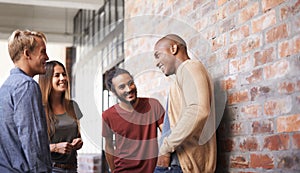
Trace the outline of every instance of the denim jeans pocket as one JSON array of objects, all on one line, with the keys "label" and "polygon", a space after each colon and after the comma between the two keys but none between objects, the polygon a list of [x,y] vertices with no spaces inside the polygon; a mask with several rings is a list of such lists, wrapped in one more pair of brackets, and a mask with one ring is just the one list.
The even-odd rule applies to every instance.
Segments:
[{"label": "denim jeans pocket", "polygon": [[156,166],[154,172],[155,173],[168,173],[169,169],[169,167]]}]

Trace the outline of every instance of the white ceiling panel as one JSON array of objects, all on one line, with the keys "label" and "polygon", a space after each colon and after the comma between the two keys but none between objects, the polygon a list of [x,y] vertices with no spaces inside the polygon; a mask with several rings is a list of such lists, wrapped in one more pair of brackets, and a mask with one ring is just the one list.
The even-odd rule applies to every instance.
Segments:
[{"label": "white ceiling panel", "polygon": [[7,39],[12,32],[17,29],[27,29],[45,32],[49,42],[61,42],[72,43],[73,37],[73,20],[75,16],[79,9],[94,9],[98,10],[104,3],[104,0],[64,0],[62,1],[56,0],[0,0],[0,39]]},{"label": "white ceiling panel", "polygon": [[0,3],[7,3],[12,4],[27,5],[42,6],[53,7],[64,8],[83,9],[92,9],[96,10],[100,8],[104,3],[104,0],[25,0],[0,0]]}]

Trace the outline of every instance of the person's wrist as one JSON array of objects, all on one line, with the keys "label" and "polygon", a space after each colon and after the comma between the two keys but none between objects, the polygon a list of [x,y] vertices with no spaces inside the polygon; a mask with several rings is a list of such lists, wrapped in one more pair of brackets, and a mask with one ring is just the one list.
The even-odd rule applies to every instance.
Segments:
[{"label": "person's wrist", "polygon": [[53,148],[54,152],[58,152],[58,149],[56,143],[54,145],[54,150]]}]

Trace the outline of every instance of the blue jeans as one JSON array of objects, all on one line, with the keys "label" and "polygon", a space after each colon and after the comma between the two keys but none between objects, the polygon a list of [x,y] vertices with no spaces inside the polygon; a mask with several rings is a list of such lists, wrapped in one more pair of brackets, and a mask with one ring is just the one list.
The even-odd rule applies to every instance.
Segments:
[{"label": "blue jeans", "polygon": [[172,166],[166,167],[156,166],[155,171],[154,169],[154,173],[183,173],[182,169],[181,169],[177,154],[176,153],[172,153],[171,156],[171,161],[170,165]]},{"label": "blue jeans", "polygon": [[63,169],[61,168],[53,167],[52,169],[52,173],[77,173],[77,170],[76,169],[72,170]]},{"label": "blue jeans", "polygon": [[164,167],[156,166],[155,171],[154,169],[154,173],[183,173],[181,167],[177,165],[172,165],[169,167]]}]

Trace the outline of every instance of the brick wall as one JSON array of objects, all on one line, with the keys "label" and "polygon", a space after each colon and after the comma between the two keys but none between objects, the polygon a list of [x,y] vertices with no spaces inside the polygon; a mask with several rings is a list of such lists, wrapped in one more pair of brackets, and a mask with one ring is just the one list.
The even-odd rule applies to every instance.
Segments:
[{"label": "brick wall", "polygon": [[[139,0],[125,0],[125,50],[126,56],[125,67],[135,73],[147,70],[155,70],[152,51],[156,40],[167,33],[175,33],[180,35],[187,41],[190,53],[204,63],[212,75],[215,81],[219,82],[227,95],[227,101],[226,108],[217,132],[218,142],[218,159],[217,172],[295,172],[300,171],[300,63],[300,1],[294,0],[285,1],[281,0],[172,0],[161,1],[157,0],[145,1]],[[150,86],[154,84],[155,79],[144,81],[144,85]]]}]

